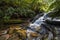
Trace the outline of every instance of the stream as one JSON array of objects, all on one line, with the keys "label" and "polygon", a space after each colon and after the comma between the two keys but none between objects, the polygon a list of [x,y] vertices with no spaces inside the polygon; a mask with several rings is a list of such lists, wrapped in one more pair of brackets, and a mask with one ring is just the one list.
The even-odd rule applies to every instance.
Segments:
[{"label": "stream", "polygon": [[[46,36],[44,35],[48,32],[49,34],[47,40],[51,40],[53,38],[53,34],[49,31],[47,31],[44,27],[41,27],[41,24],[43,24],[47,16],[47,14],[45,12],[44,15],[35,20],[32,24],[31,22],[28,27],[29,27],[27,30],[27,40],[41,40],[43,36]],[[38,36],[37,37],[33,35],[31,37],[31,33],[35,34],[36,32]],[[38,31],[38,32],[37,33],[37,31]],[[35,37],[32,37],[33,36]]]}]

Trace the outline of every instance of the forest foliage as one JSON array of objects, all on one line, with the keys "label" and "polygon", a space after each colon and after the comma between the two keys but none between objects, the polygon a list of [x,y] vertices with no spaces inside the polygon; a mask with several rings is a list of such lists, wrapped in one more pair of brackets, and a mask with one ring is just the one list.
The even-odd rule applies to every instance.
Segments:
[{"label": "forest foliage", "polygon": [[[0,0],[0,24],[2,24],[4,21],[8,22],[10,20],[10,23],[12,23],[12,21],[15,23],[19,22],[18,23],[22,23],[20,21],[23,21],[23,20],[18,20],[17,22],[16,20],[13,21],[13,20],[10,20],[12,16],[16,16],[17,18],[22,18],[22,17],[25,17],[25,19],[27,18],[33,18],[34,16],[38,14],[41,13],[41,12],[44,13],[44,12],[50,12],[51,11],[60,9],[60,0]],[[26,32],[25,28],[24,30],[22,28],[19,30],[19,29],[18,30],[16,25],[13,25],[13,28],[10,28],[9,33],[12,34],[14,30],[17,33],[20,35],[21,34],[22,40],[23,38],[26,38],[25,36],[27,36],[25,34]],[[7,25],[5,26],[5,25],[0,25],[0,29],[8,29]],[[24,24],[28,25],[28,23],[26,24],[25,22]],[[20,28],[20,24],[19,24],[19,27],[18,28]],[[24,25],[23,26],[25,27]],[[15,40],[15,37],[14,40]],[[2,26],[4,26],[2,27]],[[5,27],[3,28],[3,27]],[[58,12],[57,12],[58,13]],[[24,20],[25,21],[25,20]],[[10,27],[10,26],[9,26]],[[11,27],[12,27],[12,26]],[[15,27],[16,27],[16,28]],[[16,31],[15,30],[16,30]]]},{"label": "forest foliage", "polygon": [[59,9],[60,8],[59,4],[60,6],[60,1],[58,0],[0,0],[0,18],[4,20],[9,20],[10,19],[12,15],[16,15],[18,17],[29,17],[27,18],[31,17],[31,18],[35,16],[37,14],[41,12],[47,12],[57,9]]}]

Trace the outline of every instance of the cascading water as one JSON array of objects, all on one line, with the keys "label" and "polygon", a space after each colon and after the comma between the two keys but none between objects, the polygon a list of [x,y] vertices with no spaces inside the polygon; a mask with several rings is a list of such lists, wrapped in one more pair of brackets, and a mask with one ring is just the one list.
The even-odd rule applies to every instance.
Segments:
[{"label": "cascading water", "polygon": [[[41,37],[39,36],[36,38],[31,39],[30,33],[31,34],[32,33],[36,33],[36,31],[40,32],[37,34],[42,34],[43,35],[47,33],[47,31],[44,27],[40,27],[41,23],[42,25],[45,20],[47,16],[47,15],[48,14],[44,13],[44,15],[35,20],[37,21],[34,22],[29,24],[29,29],[27,29],[27,37],[28,39],[26,40],[42,40],[40,39],[42,36]],[[51,36],[53,34],[50,33]],[[52,38],[50,36],[49,37]],[[50,38],[48,38],[48,39],[49,39]]]}]

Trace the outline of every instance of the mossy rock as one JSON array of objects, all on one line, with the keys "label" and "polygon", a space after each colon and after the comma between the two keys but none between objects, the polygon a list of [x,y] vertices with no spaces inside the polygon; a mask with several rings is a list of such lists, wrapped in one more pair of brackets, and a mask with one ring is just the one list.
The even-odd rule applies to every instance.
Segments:
[{"label": "mossy rock", "polygon": [[5,21],[2,23],[9,24],[18,24],[26,22],[25,20],[7,20],[9,21]]}]

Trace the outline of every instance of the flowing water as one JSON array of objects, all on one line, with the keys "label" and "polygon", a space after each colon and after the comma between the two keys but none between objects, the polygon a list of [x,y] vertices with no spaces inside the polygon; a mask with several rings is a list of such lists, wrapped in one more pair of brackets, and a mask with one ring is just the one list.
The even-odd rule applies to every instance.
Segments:
[{"label": "flowing water", "polygon": [[[29,28],[31,29],[27,29],[27,40],[41,40],[42,36],[43,35],[39,35],[36,37],[32,37],[30,36],[32,32],[33,34],[37,32],[35,31],[39,31],[40,32],[36,34],[40,34],[40,33],[44,35],[44,33],[45,35],[47,31],[44,27],[40,27],[41,23],[42,25],[45,20],[47,16],[47,14],[45,12],[44,15],[35,20],[34,22],[29,24]],[[51,38],[52,33],[50,31],[49,37]],[[48,37],[48,39],[49,39],[49,38]]]}]

